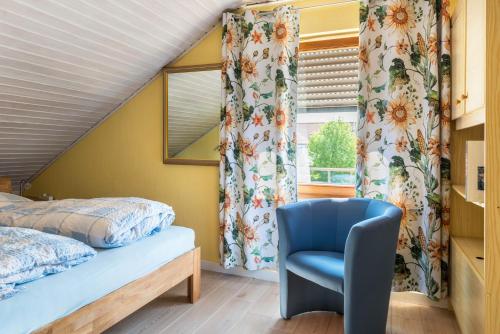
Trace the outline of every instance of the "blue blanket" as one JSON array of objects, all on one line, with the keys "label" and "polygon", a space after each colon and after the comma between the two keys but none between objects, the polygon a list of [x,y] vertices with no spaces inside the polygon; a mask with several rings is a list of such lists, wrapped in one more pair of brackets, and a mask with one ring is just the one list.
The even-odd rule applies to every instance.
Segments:
[{"label": "blue blanket", "polygon": [[43,233],[39,231],[21,228],[9,227],[0,227],[0,300],[10,297],[18,291],[17,285],[37,279],[47,275],[57,273],[65,270],[73,266],[86,261],[96,255],[96,251],[90,247],[78,241],[65,237]]},{"label": "blue blanket", "polygon": [[70,199],[40,202],[22,202],[0,203],[0,226],[10,226],[30,228],[45,232],[67,236],[83,242],[93,247],[110,248],[122,246],[159,231],[172,224],[175,214],[171,207],[163,203],[144,199],[143,198],[125,198]]}]

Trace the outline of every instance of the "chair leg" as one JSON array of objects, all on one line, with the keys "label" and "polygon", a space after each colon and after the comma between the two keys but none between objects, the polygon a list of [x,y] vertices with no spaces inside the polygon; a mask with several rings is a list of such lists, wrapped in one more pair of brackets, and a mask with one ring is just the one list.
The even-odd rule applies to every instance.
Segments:
[{"label": "chair leg", "polygon": [[280,281],[280,311],[283,319],[290,319],[292,316],[306,312],[315,311],[331,311],[343,314],[344,310],[343,305],[344,298],[342,294],[323,287],[301,277],[289,271],[286,271],[286,277],[282,277]]}]

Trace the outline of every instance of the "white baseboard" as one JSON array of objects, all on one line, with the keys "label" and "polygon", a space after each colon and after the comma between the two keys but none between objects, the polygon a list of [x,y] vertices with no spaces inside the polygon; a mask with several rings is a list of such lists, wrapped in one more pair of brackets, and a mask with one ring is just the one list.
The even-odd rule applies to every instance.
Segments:
[{"label": "white baseboard", "polygon": [[240,267],[228,269],[226,269],[218,263],[209,261],[201,260],[201,269],[216,272],[233,275],[253,278],[268,281],[275,282],[279,282],[279,276],[277,271],[268,269],[264,270],[258,270],[252,271],[246,270]]}]

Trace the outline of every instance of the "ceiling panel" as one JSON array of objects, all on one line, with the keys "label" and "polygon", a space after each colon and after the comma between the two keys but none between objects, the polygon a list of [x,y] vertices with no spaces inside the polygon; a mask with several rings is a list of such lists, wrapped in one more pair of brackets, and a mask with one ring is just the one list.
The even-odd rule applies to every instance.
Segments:
[{"label": "ceiling panel", "polygon": [[[210,30],[220,17],[223,10],[240,6],[242,0],[77,0],[73,1],[57,0],[3,0],[0,9],[0,175],[11,175],[15,182],[30,178],[111,112],[153,77],[162,67],[174,59]],[[184,99],[198,98],[194,93]],[[187,114],[189,118],[189,103],[186,103]]]}]

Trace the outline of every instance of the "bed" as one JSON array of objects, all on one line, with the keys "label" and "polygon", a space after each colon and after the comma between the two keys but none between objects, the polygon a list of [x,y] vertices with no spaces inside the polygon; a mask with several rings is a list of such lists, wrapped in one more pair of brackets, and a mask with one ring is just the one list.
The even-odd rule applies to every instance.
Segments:
[{"label": "bed", "polygon": [[10,298],[0,301],[0,333],[99,333],[105,330],[184,280],[188,279],[188,298],[192,304],[200,298],[200,249],[194,246],[194,232],[190,229],[177,226],[170,226],[162,231],[137,241],[127,246],[107,249],[99,249],[95,258],[61,273],[45,277],[22,285],[24,290]]}]

